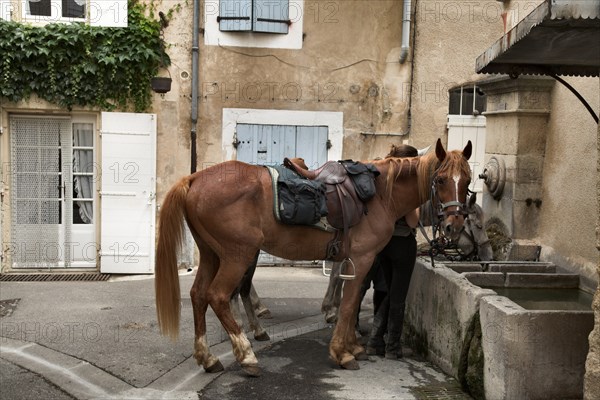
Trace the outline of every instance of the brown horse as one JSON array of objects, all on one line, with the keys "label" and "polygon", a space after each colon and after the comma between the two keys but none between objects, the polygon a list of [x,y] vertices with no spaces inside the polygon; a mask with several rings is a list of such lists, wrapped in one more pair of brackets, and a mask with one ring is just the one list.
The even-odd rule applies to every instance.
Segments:
[{"label": "brown horse", "polygon": [[[210,352],[206,337],[205,313],[209,304],[230,337],[235,357],[249,375],[258,375],[260,370],[249,341],[234,319],[229,304],[230,296],[239,285],[247,269],[253,265],[256,253],[260,249],[277,256],[294,260],[313,260],[326,258],[328,244],[335,234],[310,227],[280,224],[274,217],[271,177],[266,168],[235,161],[227,161],[183,178],[168,192],[161,208],[156,262],[155,281],[157,315],[161,332],[175,340],[178,336],[180,312],[180,292],[176,253],[181,244],[185,219],[200,250],[201,258],[195,281],[190,292],[193,308],[195,328],[194,356],[207,372],[217,372],[223,369],[221,362]],[[467,161],[471,154],[472,146],[470,141],[463,150],[446,152],[438,139],[435,153],[413,158],[394,158],[372,161],[381,174],[376,179],[377,194],[367,203],[368,212],[349,232],[348,248],[341,249],[355,264],[356,279],[346,283],[338,320],[329,347],[330,358],[345,369],[359,369],[357,359],[366,359],[366,353],[356,339],[354,327],[359,300],[360,286],[375,257],[392,235],[394,222],[432,197],[444,215],[443,228],[448,236],[457,237],[463,228],[464,218],[463,210],[470,181],[470,169]]]}]

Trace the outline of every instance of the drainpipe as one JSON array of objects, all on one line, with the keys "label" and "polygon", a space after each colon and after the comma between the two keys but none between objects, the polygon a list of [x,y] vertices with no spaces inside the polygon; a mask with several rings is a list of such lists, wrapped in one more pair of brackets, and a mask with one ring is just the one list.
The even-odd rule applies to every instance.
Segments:
[{"label": "drainpipe", "polygon": [[193,31],[192,54],[192,73],[191,108],[191,173],[196,172],[197,166],[197,156],[196,147],[197,131],[196,133],[198,114],[198,73],[199,75],[198,67],[199,45],[199,6],[200,0],[194,0],[193,7]]},{"label": "drainpipe", "polygon": [[411,16],[412,0],[404,0],[403,9],[402,35],[402,39],[401,52],[399,61],[402,65],[406,61],[410,48],[410,32]]},{"label": "drainpipe", "polygon": [[414,60],[415,56],[417,20],[417,16],[418,0],[414,1],[415,6],[414,17],[415,19],[412,31],[412,40],[413,44],[411,49],[410,43],[411,35],[411,22],[412,0],[404,0],[403,7],[403,15],[402,38],[401,52],[399,60],[400,64],[404,64],[407,59],[409,51],[411,51],[410,71],[410,75],[408,99],[407,124],[406,129],[402,134],[407,135],[411,133],[412,119],[411,111],[412,109],[413,85],[415,62]]}]

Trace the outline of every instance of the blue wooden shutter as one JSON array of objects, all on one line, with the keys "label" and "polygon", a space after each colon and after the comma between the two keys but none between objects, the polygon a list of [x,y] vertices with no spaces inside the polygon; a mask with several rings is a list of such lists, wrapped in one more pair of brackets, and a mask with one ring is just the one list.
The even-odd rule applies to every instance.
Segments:
[{"label": "blue wooden shutter", "polygon": [[328,131],[328,126],[296,126],[296,156],[301,157],[305,160],[305,164],[311,169],[316,169],[328,161],[327,149]]},{"label": "blue wooden shutter", "polygon": [[222,31],[252,31],[252,0],[220,0],[219,7],[219,15],[217,19],[219,23],[219,29]]},{"label": "blue wooden shutter", "polygon": [[253,15],[253,31],[257,32],[278,33],[287,34],[290,22],[289,19],[289,0],[254,0]]}]

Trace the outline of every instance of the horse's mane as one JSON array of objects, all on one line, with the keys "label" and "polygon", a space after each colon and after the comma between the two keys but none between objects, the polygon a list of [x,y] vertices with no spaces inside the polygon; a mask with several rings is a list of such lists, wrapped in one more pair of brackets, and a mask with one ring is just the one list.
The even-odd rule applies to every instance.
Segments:
[{"label": "horse's mane", "polygon": [[423,203],[429,199],[431,183],[431,178],[437,168],[439,161],[434,153],[429,153],[423,156],[402,158],[394,157],[383,159],[388,165],[388,173],[386,179],[386,192],[391,202],[392,198],[392,187],[395,181],[399,178],[416,174],[418,181],[418,190],[420,203]]},{"label": "horse's mane", "polygon": [[433,175],[442,173],[450,176],[459,175],[463,175],[470,176],[470,166],[465,162],[461,151],[449,151],[441,164],[434,152],[430,152],[423,156],[402,158],[391,157],[381,160],[388,164],[388,173],[386,179],[386,191],[391,201],[392,186],[396,179],[406,176],[416,174],[418,181],[418,189],[419,199],[421,204],[429,200]]},{"label": "horse's mane", "polygon": [[389,201],[393,201],[392,196],[392,187],[397,178],[408,176],[417,173],[417,168],[419,161],[419,157],[410,157],[404,158],[392,157],[388,157],[382,160],[388,164],[388,173],[386,177],[386,191]]},{"label": "horse's mane", "polygon": [[434,152],[430,152],[425,155],[421,157],[417,166],[418,182],[418,190],[420,202],[422,204],[429,200],[431,191],[431,184],[432,178],[434,174],[439,167],[440,162]]}]

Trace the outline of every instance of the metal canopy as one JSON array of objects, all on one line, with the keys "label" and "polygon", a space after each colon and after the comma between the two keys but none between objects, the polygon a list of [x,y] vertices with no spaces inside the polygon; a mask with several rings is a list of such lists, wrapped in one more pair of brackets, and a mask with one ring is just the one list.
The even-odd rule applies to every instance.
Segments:
[{"label": "metal canopy", "polygon": [[514,77],[521,74],[562,75],[598,77],[600,74],[600,0],[546,0],[476,59],[476,72],[481,73],[503,73]]}]

